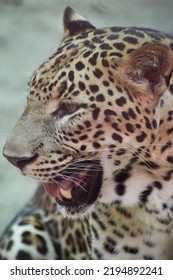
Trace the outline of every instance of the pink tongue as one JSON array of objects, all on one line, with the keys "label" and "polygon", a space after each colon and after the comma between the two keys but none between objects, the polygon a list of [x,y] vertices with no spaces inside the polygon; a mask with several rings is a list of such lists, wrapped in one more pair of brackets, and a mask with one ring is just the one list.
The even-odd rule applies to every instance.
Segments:
[{"label": "pink tongue", "polygon": [[62,201],[63,199],[63,197],[61,193],[60,192],[60,188],[65,189],[65,190],[70,188],[71,184],[71,181],[67,180],[62,180],[60,184],[53,184],[47,183],[43,183],[43,186],[46,192],[50,195],[56,198],[57,198]]}]

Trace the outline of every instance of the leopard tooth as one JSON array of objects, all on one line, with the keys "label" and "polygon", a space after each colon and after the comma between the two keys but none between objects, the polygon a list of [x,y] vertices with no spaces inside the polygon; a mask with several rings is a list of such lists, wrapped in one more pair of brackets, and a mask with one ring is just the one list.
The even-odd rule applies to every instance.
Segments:
[{"label": "leopard tooth", "polygon": [[71,189],[65,189],[67,190],[60,188],[60,192],[64,198],[69,199],[71,199],[72,198]]}]

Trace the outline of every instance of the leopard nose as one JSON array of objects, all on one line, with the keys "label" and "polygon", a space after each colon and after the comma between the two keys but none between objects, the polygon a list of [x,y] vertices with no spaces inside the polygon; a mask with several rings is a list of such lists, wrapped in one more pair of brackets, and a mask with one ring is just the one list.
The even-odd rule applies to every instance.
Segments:
[{"label": "leopard nose", "polygon": [[3,154],[6,159],[12,164],[22,170],[23,170],[23,169],[26,165],[30,164],[36,160],[37,156],[38,155],[35,155],[31,157],[13,157],[8,155],[4,153],[4,152],[3,150]]}]

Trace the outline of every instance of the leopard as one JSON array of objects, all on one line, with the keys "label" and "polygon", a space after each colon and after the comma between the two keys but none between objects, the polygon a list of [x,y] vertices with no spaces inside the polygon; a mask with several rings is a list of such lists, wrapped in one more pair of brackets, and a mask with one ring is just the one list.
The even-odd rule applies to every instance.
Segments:
[{"label": "leopard", "polygon": [[3,153],[7,160],[17,168],[24,175],[31,177],[41,182],[33,197],[6,228],[0,240],[0,259],[16,259],[45,260],[52,259],[80,260],[84,259],[159,260],[173,259],[173,91],[173,35],[152,29],[141,27],[113,27],[97,28],[68,6],[64,11],[63,20],[64,35],[58,48],[34,73],[30,79],[26,106],[23,113],[5,142]]}]

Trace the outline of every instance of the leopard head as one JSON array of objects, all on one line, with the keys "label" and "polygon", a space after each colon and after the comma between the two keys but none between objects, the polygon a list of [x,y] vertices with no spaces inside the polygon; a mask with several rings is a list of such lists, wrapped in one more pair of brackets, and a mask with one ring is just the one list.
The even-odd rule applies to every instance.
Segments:
[{"label": "leopard head", "polygon": [[173,163],[172,134],[173,118],[172,112],[173,96],[172,86],[173,53],[167,45],[149,43],[143,44],[139,41],[133,47],[133,52],[128,52],[128,43],[120,42],[120,37],[126,36],[121,28],[114,28],[96,29],[92,24],[77,14],[70,8],[66,8],[63,21],[64,25],[64,37],[57,51],[36,70],[29,82],[29,90],[26,107],[5,144],[3,153],[6,158],[26,175],[30,176],[42,182],[46,192],[54,197],[61,212],[70,215],[80,215],[86,212],[99,201],[106,203],[114,202],[119,204],[128,205],[147,204],[156,210],[161,209],[163,203],[167,203],[168,198],[173,190],[168,186],[168,194],[165,194],[165,200],[160,198],[164,179],[168,176],[172,177]]}]

